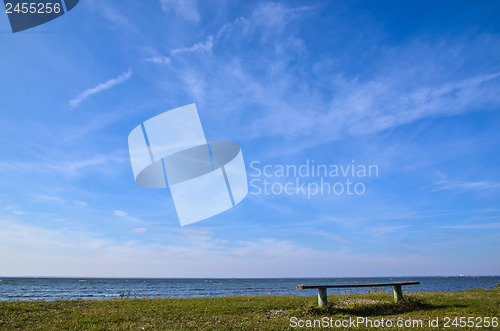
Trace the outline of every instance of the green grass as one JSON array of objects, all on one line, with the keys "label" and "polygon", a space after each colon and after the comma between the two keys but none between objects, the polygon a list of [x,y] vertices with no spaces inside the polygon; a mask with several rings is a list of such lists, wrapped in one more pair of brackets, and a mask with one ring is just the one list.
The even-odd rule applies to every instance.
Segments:
[{"label": "green grass", "polygon": [[[419,330],[426,330],[429,319],[439,318],[442,328],[445,317],[496,317],[500,320],[500,288],[490,290],[473,290],[457,292],[405,293],[405,302],[393,303],[391,293],[377,293],[338,295],[328,295],[330,306],[323,308],[317,307],[316,296],[307,297],[293,296],[240,296],[209,298],[169,299],[138,299],[94,300],[64,300],[49,302],[42,301],[32,302],[19,301],[15,302],[0,302],[0,330],[178,330],[278,330],[301,329],[291,327],[290,318],[294,317],[304,320],[318,320],[324,317],[332,318],[333,321],[361,318],[378,319],[389,319],[395,323],[398,319],[407,320],[422,320],[424,327]],[[362,327],[351,329],[364,330],[368,328]],[[457,329],[453,327],[447,329]]]}]

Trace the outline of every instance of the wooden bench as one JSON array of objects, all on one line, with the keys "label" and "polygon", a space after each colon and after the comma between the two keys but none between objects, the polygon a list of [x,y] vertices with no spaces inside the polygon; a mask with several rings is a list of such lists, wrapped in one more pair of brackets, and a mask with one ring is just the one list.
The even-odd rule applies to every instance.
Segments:
[{"label": "wooden bench", "polygon": [[318,288],[318,305],[321,307],[327,305],[327,288],[344,288],[367,287],[376,287],[393,286],[394,290],[394,301],[397,302],[402,300],[403,298],[402,286],[409,285],[417,285],[421,283],[414,281],[409,281],[407,282],[399,282],[383,283],[361,284],[353,284],[331,285],[297,285],[296,288],[299,289],[307,289]]}]

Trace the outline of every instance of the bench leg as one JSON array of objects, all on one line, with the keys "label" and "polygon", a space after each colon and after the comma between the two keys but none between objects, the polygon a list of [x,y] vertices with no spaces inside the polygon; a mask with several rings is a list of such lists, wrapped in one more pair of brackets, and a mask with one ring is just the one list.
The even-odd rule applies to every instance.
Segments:
[{"label": "bench leg", "polygon": [[325,288],[318,288],[318,306],[320,307],[327,306],[327,289]]},{"label": "bench leg", "polygon": [[398,302],[402,300],[403,300],[402,286],[400,285],[395,285],[394,288],[394,302]]}]

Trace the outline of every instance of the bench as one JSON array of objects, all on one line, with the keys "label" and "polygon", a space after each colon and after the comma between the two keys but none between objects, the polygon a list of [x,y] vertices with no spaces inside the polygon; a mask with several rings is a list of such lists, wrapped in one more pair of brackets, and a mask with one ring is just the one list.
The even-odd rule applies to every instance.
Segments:
[{"label": "bench", "polygon": [[394,301],[397,302],[403,300],[402,286],[409,285],[417,285],[421,283],[417,281],[410,281],[406,282],[399,282],[383,283],[361,284],[352,284],[330,285],[297,285],[296,288],[299,289],[307,289],[318,288],[318,306],[322,307],[327,305],[327,288],[344,288],[367,287],[376,287],[393,286],[394,290]]}]

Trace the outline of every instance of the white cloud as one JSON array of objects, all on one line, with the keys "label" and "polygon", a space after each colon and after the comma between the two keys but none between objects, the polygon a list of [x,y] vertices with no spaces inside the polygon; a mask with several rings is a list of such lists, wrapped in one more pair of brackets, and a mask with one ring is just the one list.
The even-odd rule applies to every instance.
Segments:
[{"label": "white cloud", "polygon": [[500,229],[500,222],[495,222],[497,223],[493,223],[473,224],[453,225],[441,226],[437,228],[444,229],[454,229],[459,230],[480,229]]},{"label": "white cloud", "polygon": [[163,56],[160,56],[156,57],[146,58],[145,61],[150,62],[156,63],[159,64],[169,64],[171,63],[171,59],[169,57]]},{"label": "white cloud", "polygon": [[117,10],[118,6],[113,6],[106,3],[103,4],[100,0],[97,5],[99,9],[99,11],[103,17],[119,27],[126,27],[130,26],[131,21],[124,15],[119,11]]},{"label": "white cloud", "polygon": [[27,213],[27,212],[15,210],[15,211],[12,212],[13,214],[18,215],[26,215]]},{"label": "white cloud", "polygon": [[266,2],[258,6],[254,12],[252,18],[255,23],[268,26],[274,28],[279,28],[283,27],[286,23],[286,16],[289,11],[289,9],[281,4],[277,3],[270,2]]},{"label": "white cloud", "polygon": [[46,195],[42,194],[36,196],[37,199],[42,201],[51,202],[61,203],[65,202],[65,200],[57,196],[51,195]]},{"label": "white cloud", "polygon": [[125,220],[130,221],[134,223],[143,223],[142,220],[139,219],[135,217],[130,216],[127,212],[120,210],[114,210],[113,214],[116,216],[120,217]]},{"label": "white cloud", "polygon": [[[77,276],[110,277],[118,275],[126,277],[318,277],[334,275],[338,277],[347,276],[391,276],[415,274],[425,275],[422,270],[428,270],[433,274],[448,274],[458,268],[463,270],[463,261],[459,259],[455,261],[447,257],[444,262],[439,256],[425,257],[414,255],[395,257],[367,253],[361,254],[332,253],[304,247],[290,241],[284,241],[271,238],[231,243],[223,241],[189,240],[177,245],[170,245],[151,243],[143,244],[133,241],[104,240],[98,234],[80,231],[52,230],[10,222],[0,221],[0,265],[4,266],[2,276]],[[491,273],[498,272],[498,268],[486,267],[475,269],[475,265],[471,264],[465,269],[479,273]]]},{"label": "white cloud", "polygon": [[266,26],[272,29],[281,29],[285,27],[291,20],[299,17],[304,14],[304,13],[318,8],[318,6],[308,6],[294,7],[290,8],[283,5],[279,3],[273,2],[266,2],[260,4],[255,10],[252,15],[251,20],[255,24]]},{"label": "white cloud", "polygon": [[197,101],[203,101],[205,94],[205,83],[202,77],[193,71],[187,71],[181,76],[185,90]]},{"label": "white cloud", "polygon": [[[375,78],[366,82],[361,82],[356,78],[348,80],[341,76],[331,78],[328,89],[332,91],[331,100],[325,100],[314,86],[294,85],[295,80],[289,76],[287,69],[281,69],[271,77],[258,77],[249,72],[237,61],[226,65],[227,81],[231,81],[234,86],[240,86],[238,100],[233,100],[232,110],[239,109],[243,112],[247,109],[244,103],[251,102],[262,106],[263,110],[258,117],[249,121],[247,116],[245,125],[240,126],[238,140],[250,140],[273,136],[300,137],[291,152],[319,144],[351,136],[358,136],[377,132],[393,128],[425,118],[449,116],[471,111],[491,109],[500,105],[500,94],[496,93],[498,89],[500,73],[485,74],[454,81],[443,82],[439,85],[419,87],[407,90],[403,85],[404,77],[400,76]],[[213,89],[205,92],[215,100],[227,100],[229,96],[220,96],[226,92]]]},{"label": "white cloud", "polygon": [[403,230],[412,227],[409,225],[402,225],[398,226],[381,226],[370,228],[368,231],[374,236],[378,238],[382,238],[389,234],[399,233],[403,233],[402,229]]},{"label": "white cloud", "polygon": [[148,229],[144,228],[134,228],[132,231],[132,233],[140,234],[148,232]]},{"label": "white cloud", "polygon": [[77,173],[81,169],[100,165],[104,165],[111,162],[116,162],[120,163],[128,161],[128,158],[122,156],[122,153],[115,153],[113,154],[105,155],[99,154],[101,155],[96,155],[92,157],[78,161],[68,162],[63,165],[57,166],[58,169],[67,173]]},{"label": "white cloud", "polygon": [[[72,176],[81,174],[82,170],[87,169],[94,169],[98,166],[104,166],[110,163],[123,163],[130,162],[126,152],[119,152],[106,155],[100,154],[88,158],[75,161],[68,161],[59,163],[45,162],[0,162],[0,172],[2,171],[7,172],[12,170],[24,172],[29,172],[36,173],[40,172],[44,173],[49,172],[54,172]],[[110,170],[105,166],[104,171]]]},{"label": "white cloud", "polygon": [[99,15],[111,23],[111,28],[124,34],[130,35],[134,35],[139,37],[143,37],[141,33],[134,20],[127,17],[124,13],[119,10],[124,7],[115,5],[110,2],[104,2],[100,0],[88,0],[84,3],[96,14],[94,15]]},{"label": "white cloud", "polygon": [[[475,48],[476,43],[487,49],[496,40],[479,35],[476,39],[457,42],[441,38],[432,42],[422,39],[392,48],[377,46],[377,52],[367,65],[374,68],[369,75],[349,76],[338,66],[339,60],[334,53],[313,60],[307,43],[286,29],[269,28],[266,24],[282,27],[289,26],[292,20],[305,16],[312,9],[307,7],[289,8],[277,3],[265,3],[258,6],[252,15],[247,18],[241,17],[230,23],[225,24],[215,33],[205,41],[192,46],[173,50],[171,55],[212,49],[220,45],[220,50],[211,58],[204,59],[200,67],[190,61],[190,68],[178,67],[177,74],[186,90],[197,100],[210,102],[210,106],[221,110],[217,115],[228,117],[224,110],[230,100],[231,117],[238,130],[236,139],[243,141],[275,136],[296,139],[296,144],[287,143],[287,149],[281,149],[282,153],[294,153],[308,147],[351,136],[358,136],[390,129],[426,118],[449,116],[471,111],[492,109],[500,104],[500,95],[498,91],[500,73],[480,70],[454,75],[448,59],[461,53],[461,57],[472,57],[464,50]],[[255,49],[262,49],[262,53],[253,53],[250,48],[244,56],[233,50],[249,40],[258,43]],[[253,57],[252,66],[247,65],[248,56]],[[310,72],[305,76],[301,76],[304,71]]]},{"label": "white cloud", "polygon": [[398,81],[388,84],[380,80],[373,81],[360,85],[355,82],[348,82],[344,95],[334,101],[331,108],[333,114],[344,113],[350,117],[341,119],[349,126],[348,130],[353,134],[363,134],[378,131],[412,122],[427,117],[452,115],[479,108],[484,109],[500,103],[500,96],[488,93],[490,87],[481,85],[490,82],[495,85],[494,80],[500,77],[500,73],[481,75],[457,81],[450,81],[438,86],[427,86],[408,91],[401,91],[396,85]]},{"label": "white cloud", "polygon": [[197,22],[200,20],[200,15],[198,11],[197,4],[197,0],[160,0],[160,3],[163,10],[168,13],[169,11],[173,10],[177,16],[179,16],[188,21]]},{"label": "white cloud", "polygon": [[120,210],[115,210],[114,213],[114,215],[121,217],[127,217],[128,215],[129,214],[125,212]]},{"label": "white cloud", "polygon": [[[21,251],[36,255],[37,253],[62,255],[76,253],[79,249],[98,249],[105,245],[108,241],[101,239],[94,234],[80,231],[70,231],[62,229],[48,229],[30,225],[25,225],[20,223],[0,220],[1,227],[0,234],[0,251],[7,251],[10,249],[20,252]],[[98,248],[95,244],[96,240],[101,243]]]},{"label": "white cloud", "polygon": [[[163,64],[168,65],[172,63],[172,58],[181,54],[188,53],[198,52],[202,53],[205,52],[209,52],[213,49],[214,43],[214,39],[212,35],[209,35],[205,41],[197,43],[189,47],[185,47],[173,49],[170,53],[170,57],[166,56],[156,56],[143,59],[144,61],[159,64]],[[185,80],[189,80],[193,81],[193,78],[189,78],[190,74],[182,73],[180,76]],[[198,95],[196,92],[193,94]]]},{"label": "white cloud", "polygon": [[500,183],[495,182],[486,180],[480,181],[469,181],[471,182],[463,181],[456,181],[442,180],[435,183],[436,188],[434,189],[435,191],[448,190],[476,190],[478,191],[483,190],[500,189]]},{"label": "white cloud", "polygon": [[206,230],[202,231],[189,230],[185,230],[180,234],[178,236],[179,238],[190,239],[209,239],[213,237],[214,237],[214,233]]},{"label": "white cloud", "polygon": [[92,95],[103,91],[111,88],[126,81],[131,77],[132,73],[132,69],[130,67],[128,70],[117,77],[109,80],[103,83],[101,83],[94,87],[86,90],[81,93],[73,99],[69,101],[70,106],[73,108],[77,107],[81,102],[85,100]]},{"label": "white cloud", "polygon": [[213,48],[213,36],[209,35],[205,41],[193,45],[193,46],[181,48],[178,48],[171,51],[171,55],[174,56],[182,53],[199,52],[208,52],[212,50]]},{"label": "white cloud", "polygon": [[313,234],[316,235],[320,236],[329,240],[345,243],[349,243],[349,241],[338,235],[330,233],[326,231],[320,230],[322,231],[314,231]]}]

